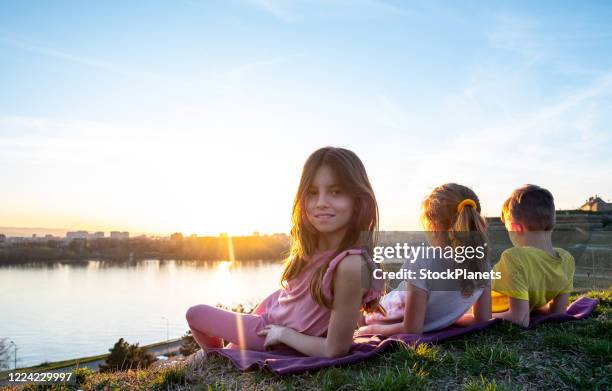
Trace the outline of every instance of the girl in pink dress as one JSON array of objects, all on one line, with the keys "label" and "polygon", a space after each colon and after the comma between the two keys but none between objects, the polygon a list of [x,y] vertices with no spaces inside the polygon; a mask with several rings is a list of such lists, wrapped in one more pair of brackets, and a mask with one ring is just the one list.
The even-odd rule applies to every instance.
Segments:
[{"label": "girl in pink dress", "polygon": [[202,304],[189,308],[186,318],[195,339],[203,349],[223,347],[224,340],[241,349],[258,350],[272,349],[280,345],[288,346],[308,356],[333,357],[345,355],[349,349],[361,314],[380,310],[378,299],[381,294],[383,281],[372,279],[372,271],[376,266],[370,257],[378,227],[378,210],[375,197],[363,164],[354,152],[341,148],[326,147],[315,151],[305,163],[293,205],[290,254],[281,279],[282,289],[267,297],[252,314],[237,313]]}]

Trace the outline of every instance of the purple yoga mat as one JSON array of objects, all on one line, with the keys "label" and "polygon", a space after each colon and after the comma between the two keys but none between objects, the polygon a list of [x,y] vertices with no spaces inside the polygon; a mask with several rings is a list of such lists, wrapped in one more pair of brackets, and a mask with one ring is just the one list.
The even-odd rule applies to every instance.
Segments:
[{"label": "purple yoga mat", "polygon": [[[333,366],[345,365],[359,362],[379,354],[394,344],[415,345],[422,343],[434,343],[485,329],[502,320],[494,319],[465,327],[452,326],[441,330],[423,334],[399,334],[388,338],[378,335],[367,335],[356,337],[349,353],[345,356],[337,358],[307,357],[295,351],[281,352],[267,352],[233,349],[212,349],[208,352],[228,358],[240,371],[256,369],[267,369],[278,375],[303,372]],[[550,315],[532,314],[530,328],[548,321],[560,322],[585,318],[592,313],[599,301],[585,297],[581,297],[569,306],[566,314]]]}]

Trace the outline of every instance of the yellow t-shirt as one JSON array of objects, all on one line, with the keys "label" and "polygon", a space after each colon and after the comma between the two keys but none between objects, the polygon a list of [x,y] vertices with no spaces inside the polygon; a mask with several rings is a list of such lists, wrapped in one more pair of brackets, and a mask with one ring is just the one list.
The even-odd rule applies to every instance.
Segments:
[{"label": "yellow t-shirt", "polygon": [[560,248],[554,249],[560,257],[553,257],[545,251],[538,248],[525,246],[526,247],[515,247],[505,250],[502,254],[499,262],[494,266],[493,270],[501,273],[501,278],[492,281],[492,294],[493,312],[500,312],[508,309],[507,296],[529,301],[530,310],[543,306],[558,295],[562,293],[571,293],[573,289],[573,278],[575,270],[575,264],[573,256],[568,252]]}]

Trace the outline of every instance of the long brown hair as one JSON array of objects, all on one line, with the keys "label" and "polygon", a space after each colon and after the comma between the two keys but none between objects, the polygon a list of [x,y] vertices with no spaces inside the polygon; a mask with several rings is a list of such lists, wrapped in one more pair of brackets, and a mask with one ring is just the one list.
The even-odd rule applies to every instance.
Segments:
[{"label": "long brown hair", "polygon": [[[353,212],[344,237],[333,255],[315,271],[310,281],[309,290],[315,302],[324,307],[331,309],[332,303],[327,300],[323,294],[322,280],[331,260],[341,252],[348,249],[358,247],[364,249],[371,258],[377,238],[378,228],[378,208],[375,196],[363,164],[355,153],[343,148],[325,147],[319,149],[312,153],[304,164],[297,192],[293,204],[290,253],[285,265],[281,280],[281,284],[300,275],[307,265],[306,258],[310,257],[317,249],[319,233],[306,217],[305,206],[305,198],[318,169],[323,166],[329,167],[335,176],[339,184],[353,199]],[[367,312],[376,311],[379,307],[377,299],[363,305],[363,310]]]},{"label": "long brown hair", "polygon": [[[473,190],[465,186],[454,183],[448,183],[437,187],[424,199],[422,206],[421,221],[426,230],[447,232],[445,241],[453,247],[463,246],[484,247],[485,258],[482,262],[473,260],[462,264],[462,268],[475,272],[486,272],[485,268],[487,256],[487,248],[488,238],[486,221],[481,215],[481,206],[477,196]],[[481,281],[477,282],[471,279],[462,278],[461,283],[462,292],[463,296],[470,296],[476,287],[484,287],[488,283]],[[475,207],[470,203],[458,210],[459,204],[465,200],[473,200]]]}]

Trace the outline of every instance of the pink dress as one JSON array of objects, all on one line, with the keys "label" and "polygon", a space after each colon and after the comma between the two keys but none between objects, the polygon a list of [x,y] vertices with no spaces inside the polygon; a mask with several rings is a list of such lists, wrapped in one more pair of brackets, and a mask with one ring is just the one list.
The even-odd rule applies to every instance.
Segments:
[{"label": "pink dress", "polygon": [[[268,324],[282,325],[308,335],[322,337],[326,335],[332,310],[316,304],[309,291],[309,284],[314,272],[333,255],[333,251],[322,251],[314,254],[307,260],[308,264],[299,276],[287,282],[285,288],[275,292],[265,299],[255,310],[253,314],[240,314],[206,305],[198,305],[190,308],[187,312],[187,320],[194,336],[202,347],[218,347],[222,346],[221,340],[215,340],[215,337],[232,342],[232,347],[239,347],[243,349],[262,350],[265,338],[256,334]],[[369,267],[368,273],[371,281],[370,290],[363,295],[361,303],[366,303],[380,296],[383,289],[383,281],[371,279],[373,269],[377,266],[362,249],[349,249],[341,252],[331,261],[323,278],[323,294],[328,300],[333,301],[332,291],[334,272],[338,265],[346,256],[363,254]]]}]

